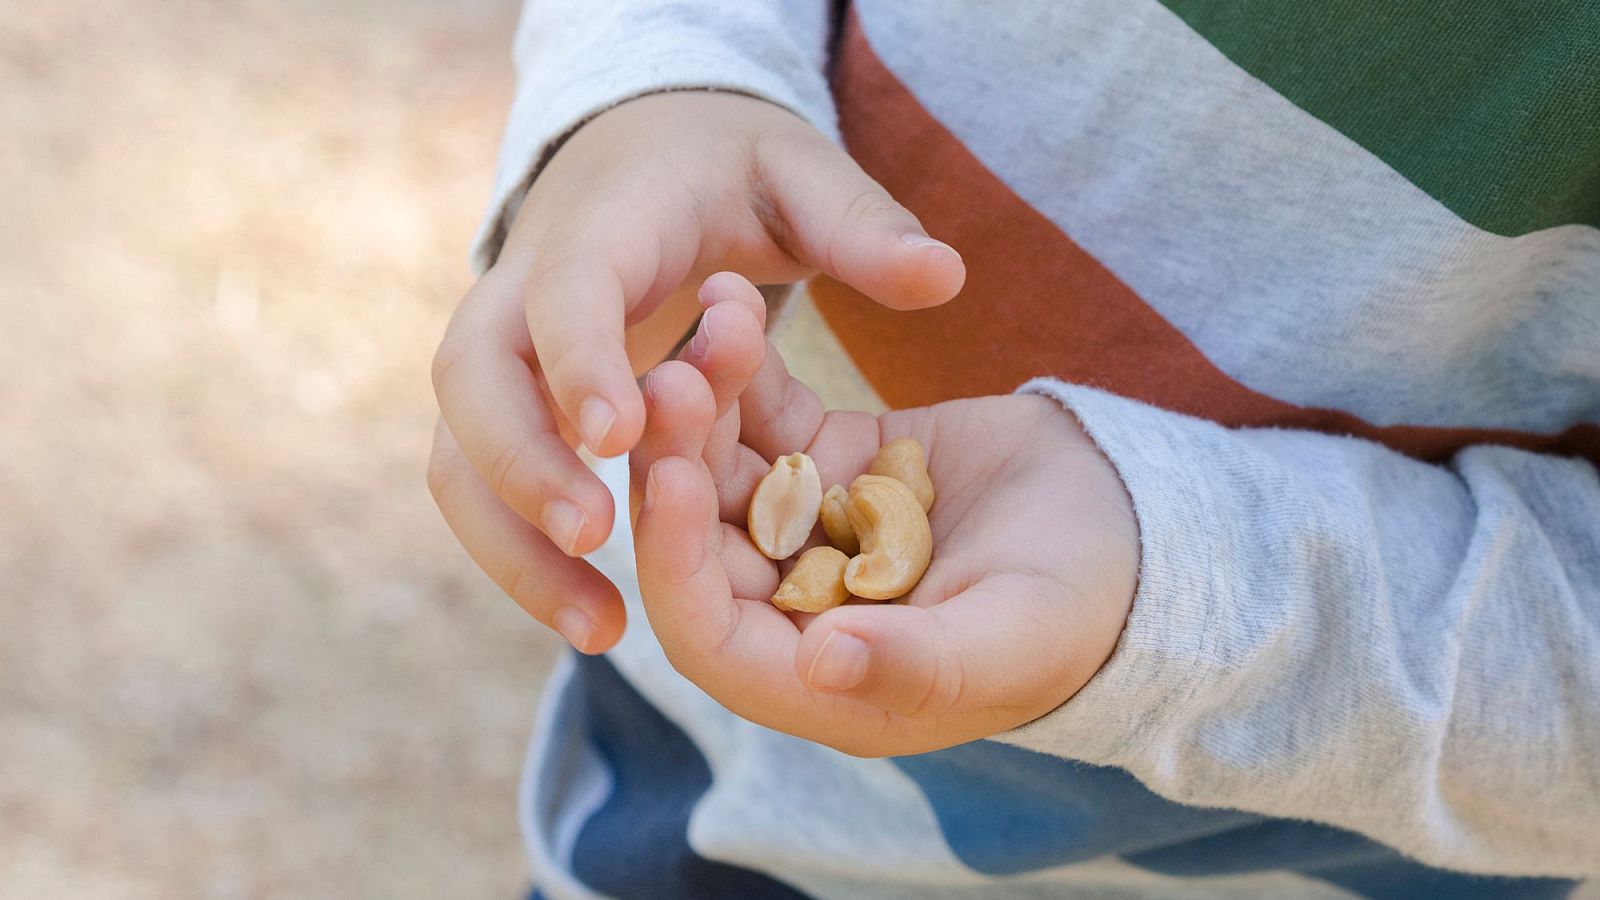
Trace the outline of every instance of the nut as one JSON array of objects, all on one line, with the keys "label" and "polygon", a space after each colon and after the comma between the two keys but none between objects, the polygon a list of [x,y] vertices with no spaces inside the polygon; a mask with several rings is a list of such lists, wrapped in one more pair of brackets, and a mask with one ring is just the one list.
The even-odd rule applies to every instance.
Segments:
[{"label": "nut", "polygon": [[867,599],[884,600],[897,598],[911,591],[925,572],[931,559],[932,537],[927,516],[911,489],[897,479],[869,474],[860,476],[852,483],[845,508],[849,522],[860,541],[862,553],[850,560],[845,573],[845,583],[851,593]]},{"label": "nut", "polygon": [[898,438],[881,447],[874,456],[868,470],[869,474],[894,478],[902,482],[912,491],[924,512],[930,511],[935,499],[935,491],[927,470],[925,453],[921,444],[912,438]]},{"label": "nut", "polygon": [[748,512],[748,531],[752,540],[763,554],[774,560],[785,559],[794,554],[807,540],[819,515],[821,492],[820,477],[812,460],[802,451],[779,457],[755,489]]},{"label": "nut", "polygon": [[822,497],[819,518],[830,544],[848,556],[854,556],[860,552],[859,540],[849,522],[845,509],[848,494],[841,485],[833,485]]},{"label": "nut", "polygon": [[808,550],[800,556],[793,568],[772,597],[773,605],[782,610],[813,613],[819,613],[842,604],[849,596],[844,579],[844,573],[850,557],[833,547],[817,546]]}]

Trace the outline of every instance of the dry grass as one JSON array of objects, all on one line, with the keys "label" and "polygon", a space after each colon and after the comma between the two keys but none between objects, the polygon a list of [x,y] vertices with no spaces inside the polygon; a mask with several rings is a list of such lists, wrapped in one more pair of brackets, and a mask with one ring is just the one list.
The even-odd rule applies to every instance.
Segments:
[{"label": "dry grass", "polygon": [[433,509],[421,480],[433,411],[426,362],[449,310],[468,282],[466,245],[488,188],[494,146],[509,98],[511,0],[307,2],[0,2],[0,396],[0,884],[10,896],[510,896],[526,882],[514,820],[514,784],[538,683],[556,646],[468,564]]}]

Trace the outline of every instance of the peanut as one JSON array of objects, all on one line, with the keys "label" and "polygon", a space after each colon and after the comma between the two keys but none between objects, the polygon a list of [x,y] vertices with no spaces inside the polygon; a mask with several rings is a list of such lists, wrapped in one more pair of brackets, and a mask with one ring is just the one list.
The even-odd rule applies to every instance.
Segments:
[{"label": "peanut", "polygon": [[772,597],[772,603],[781,610],[819,613],[840,605],[849,597],[844,580],[844,574],[849,558],[842,552],[829,546],[817,546],[808,550],[800,556],[793,568]]},{"label": "peanut", "polygon": [[912,491],[924,512],[930,511],[935,499],[935,492],[927,470],[925,453],[921,444],[912,438],[898,438],[881,447],[874,456],[868,470],[869,474],[894,478],[902,482]]},{"label": "peanut", "polygon": [[822,494],[819,474],[813,462],[805,453],[797,452],[778,458],[754,491],[748,513],[748,531],[752,540],[762,553],[774,560],[783,560],[794,554],[807,540],[818,518]]},{"label": "peanut", "polygon": [[849,522],[845,509],[848,494],[842,486],[834,485],[825,492],[822,499],[819,516],[824,530],[831,545],[850,557],[860,553],[860,545],[855,533]]},{"label": "peanut", "polygon": [[911,591],[920,580],[931,560],[932,538],[927,516],[911,489],[898,479],[868,474],[860,476],[852,483],[845,508],[849,522],[861,543],[861,554],[850,560],[845,572],[845,584],[851,593],[867,599],[884,600],[897,598]]}]

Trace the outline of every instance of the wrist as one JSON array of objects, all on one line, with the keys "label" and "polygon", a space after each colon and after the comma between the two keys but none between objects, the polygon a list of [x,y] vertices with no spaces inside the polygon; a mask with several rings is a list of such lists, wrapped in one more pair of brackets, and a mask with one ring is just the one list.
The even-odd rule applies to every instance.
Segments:
[{"label": "wrist", "polygon": [[1080,585],[1084,603],[1071,612],[1081,618],[1079,632],[1083,639],[1075,654],[1074,664],[1078,667],[1063,683],[1068,687],[1055,705],[1066,702],[1104,669],[1115,652],[1132,612],[1138,589],[1141,564],[1140,528],[1133,497],[1113,460],[1086,427],[1073,407],[1059,393],[1032,389],[1032,381],[1017,394],[1040,404],[1053,426],[1052,439],[1056,445],[1055,452],[1068,455],[1068,475],[1080,497],[1080,510],[1095,526],[1081,537],[1088,571],[1074,571],[1073,584]]}]

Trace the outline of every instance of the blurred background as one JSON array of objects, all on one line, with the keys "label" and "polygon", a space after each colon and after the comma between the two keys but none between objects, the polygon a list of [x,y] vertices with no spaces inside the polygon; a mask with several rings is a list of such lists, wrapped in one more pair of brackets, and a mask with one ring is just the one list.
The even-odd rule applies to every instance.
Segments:
[{"label": "blurred background", "polygon": [[[435,412],[428,363],[451,310],[469,284],[468,245],[486,200],[513,81],[509,56],[518,0],[0,0],[0,623],[0,897],[516,897],[528,884],[515,815],[516,782],[540,686],[560,646],[473,567],[436,512],[423,480]],[[782,341],[792,369],[836,405],[878,408],[859,377],[832,364],[840,350],[812,309],[800,303]]]},{"label": "blurred background", "polygon": [[536,697],[557,646],[470,564],[435,512],[422,479],[434,413],[427,363],[450,310],[470,281],[467,246],[484,202],[511,88],[512,0],[162,0],[151,2],[0,0],[0,532],[0,896],[19,897],[517,896],[528,883],[515,822],[515,784]]},{"label": "blurred background", "polygon": [[[509,50],[517,0],[0,0],[0,897],[518,897],[528,885],[515,817],[516,781],[538,691],[559,647],[471,565],[436,513],[422,478],[435,414],[427,366],[450,311],[471,280],[467,246],[485,202],[512,84]],[[780,342],[793,370],[834,405],[874,409],[871,393],[836,366],[837,346],[804,304]]]}]

